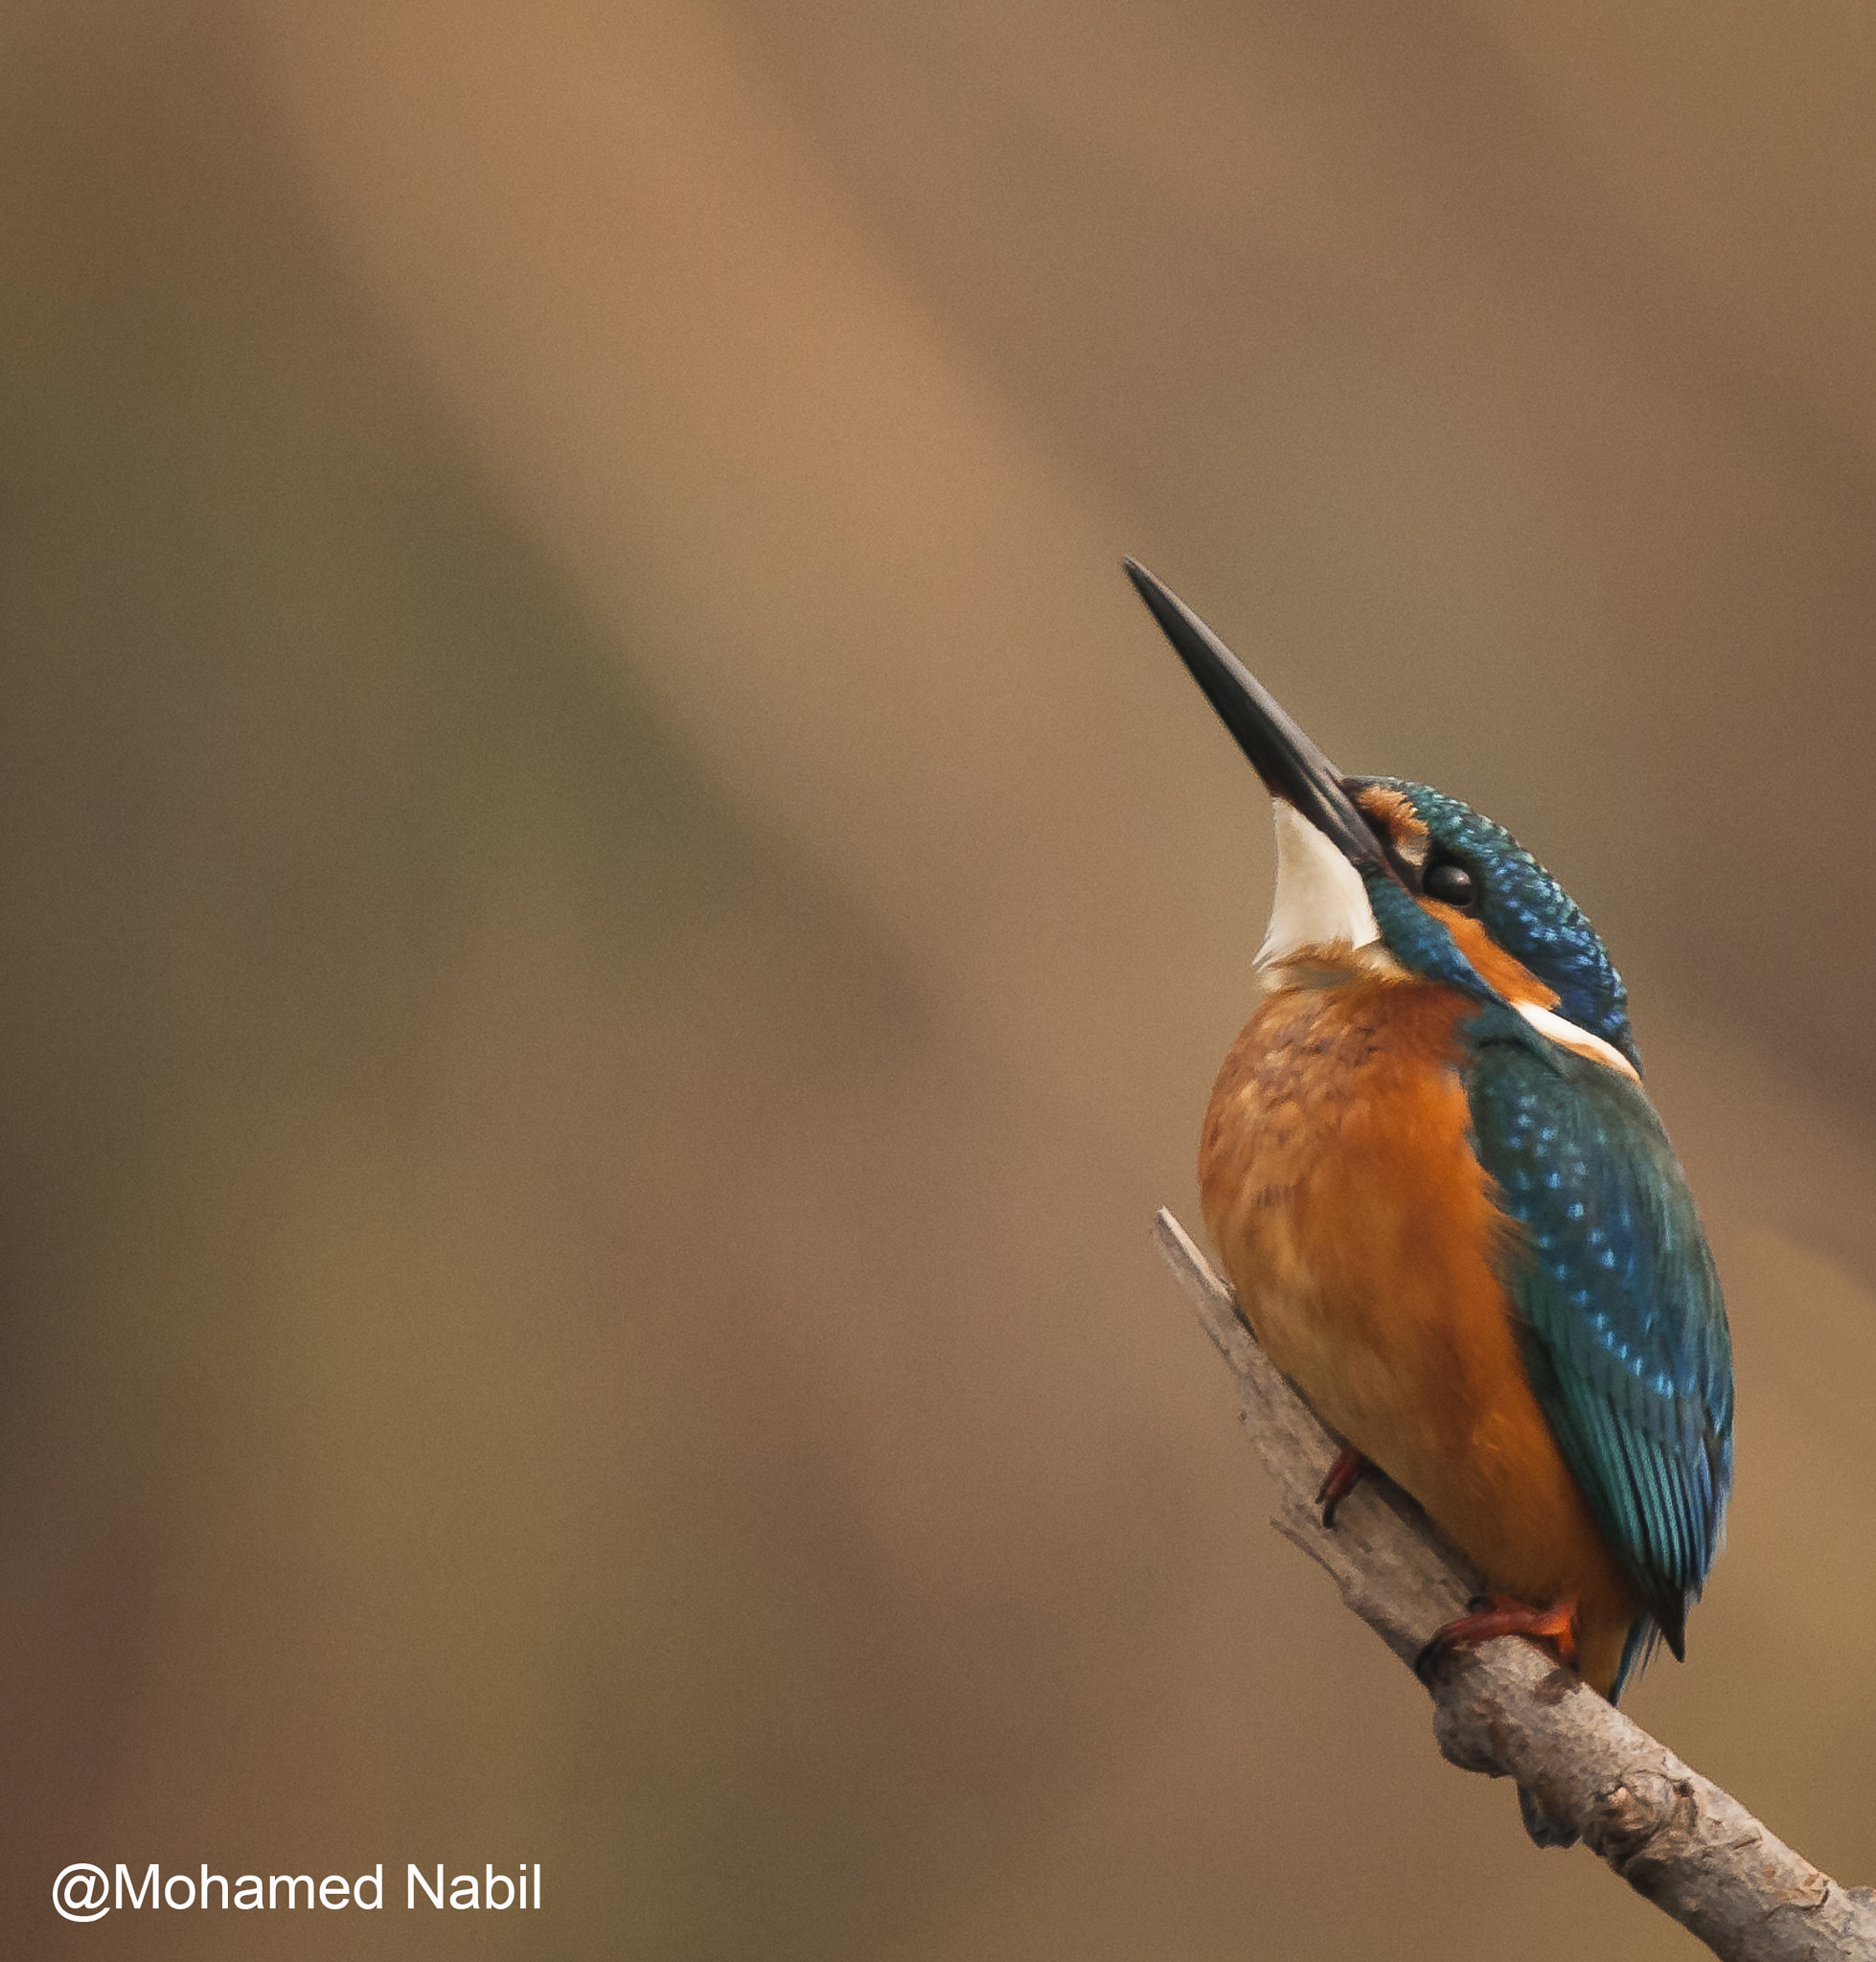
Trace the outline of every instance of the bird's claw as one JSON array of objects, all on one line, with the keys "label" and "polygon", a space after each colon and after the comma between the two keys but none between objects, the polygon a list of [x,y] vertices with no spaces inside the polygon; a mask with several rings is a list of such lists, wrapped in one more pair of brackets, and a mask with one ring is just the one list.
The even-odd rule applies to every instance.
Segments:
[{"label": "bird's claw", "polygon": [[1476,1596],[1469,1604],[1468,1613],[1437,1630],[1416,1656],[1415,1674],[1430,1688],[1433,1670],[1452,1652],[1515,1633],[1549,1646],[1564,1665],[1574,1668],[1577,1658],[1577,1603],[1573,1598],[1541,1609],[1503,1595]]},{"label": "bird's claw", "polygon": [[1370,1469],[1370,1462],[1355,1447],[1344,1448],[1326,1474],[1316,1494],[1316,1504],[1321,1507],[1321,1521],[1325,1530],[1332,1530],[1338,1507]]}]

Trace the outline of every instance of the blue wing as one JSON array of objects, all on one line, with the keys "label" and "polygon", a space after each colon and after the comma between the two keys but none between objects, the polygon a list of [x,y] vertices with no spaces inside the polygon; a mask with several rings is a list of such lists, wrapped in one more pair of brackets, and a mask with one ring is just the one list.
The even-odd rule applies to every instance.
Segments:
[{"label": "blue wing", "polygon": [[1553,1045],[1504,1011],[1477,1020],[1468,1089],[1476,1153],[1521,1232],[1507,1234],[1501,1257],[1527,1371],[1541,1405],[1601,1529],[1636,1585],[1648,1611],[1624,1654],[1623,1677],[1659,1631],[1680,1657],[1686,1611],[1698,1598],[1720,1541],[1732,1468],[1732,1375],[1729,1338],[1720,1285],[1694,1204],[1659,1118],[1638,1087],[1611,1069]]}]

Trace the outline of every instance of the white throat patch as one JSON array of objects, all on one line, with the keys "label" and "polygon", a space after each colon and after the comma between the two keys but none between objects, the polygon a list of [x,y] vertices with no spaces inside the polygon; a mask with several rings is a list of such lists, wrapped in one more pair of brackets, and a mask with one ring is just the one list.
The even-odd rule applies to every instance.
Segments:
[{"label": "white throat patch", "polygon": [[1279,967],[1303,948],[1340,945],[1355,949],[1379,942],[1381,935],[1360,875],[1337,847],[1283,799],[1272,799],[1278,855],[1276,888],[1270,917],[1257,961],[1260,968]]},{"label": "white throat patch", "polygon": [[[1305,950],[1338,947],[1354,950],[1377,946],[1382,937],[1361,877],[1340,851],[1283,799],[1272,799],[1278,855],[1276,888],[1270,922],[1256,960],[1269,987],[1286,984],[1280,970]],[[1638,1084],[1639,1076],[1626,1058],[1605,1039],[1535,1002],[1513,1000],[1510,1005],[1542,1034],[1577,1054],[1595,1061]],[[1384,948],[1368,962],[1396,974],[1405,973]]]}]

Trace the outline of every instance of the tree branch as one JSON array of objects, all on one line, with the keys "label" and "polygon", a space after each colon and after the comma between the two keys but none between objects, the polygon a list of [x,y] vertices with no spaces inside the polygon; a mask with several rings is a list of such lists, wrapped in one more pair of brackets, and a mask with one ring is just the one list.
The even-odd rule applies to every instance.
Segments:
[{"label": "tree branch", "polygon": [[[1442,1666],[1434,1692],[1434,1735],[1443,1755],[1460,1768],[1517,1780],[1550,1818],[1573,1830],[1623,1879],[1730,1962],[1822,1962],[1822,1957],[1876,1958],[1876,1892],[1843,1888],[1774,1837],[1732,1797],[1692,1770],[1570,1673],[1522,1639],[1502,1639],[1456,1654]],[[1241,1416],[1279,1494],[1273,1525],[1334,1577],[1345,1602],[1409,1666],[1435,1629],[1464,1612],[1479,1580],[1435,1532],[1414,1500],[1373,1473],[1338,1508],[1334,1529],[1323,1528],[1314,1496],[1340,1446],[1260,1349],[1240,1314],[1235,1296],[1168,1211],[1155,1220],[1155,1241],[1240,1384]]]}]

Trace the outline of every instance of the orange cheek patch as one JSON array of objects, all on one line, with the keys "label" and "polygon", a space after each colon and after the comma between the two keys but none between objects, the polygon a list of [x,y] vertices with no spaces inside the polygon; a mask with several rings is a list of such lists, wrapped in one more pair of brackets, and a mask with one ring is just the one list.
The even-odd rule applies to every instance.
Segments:
[{"label": "orange cheek patch", "polygon": [[1554,1009],[1562,998],[1527,970],[1521,962],[1493,943],[1481,922],[1442,903],[1423,899],[1417,903],[1448,929],[1457,946],[1484,980],[1509,1002],[1529,1002],[1546,1009]]}]

